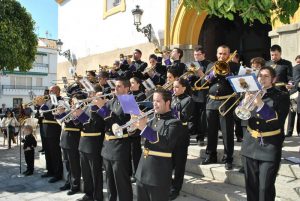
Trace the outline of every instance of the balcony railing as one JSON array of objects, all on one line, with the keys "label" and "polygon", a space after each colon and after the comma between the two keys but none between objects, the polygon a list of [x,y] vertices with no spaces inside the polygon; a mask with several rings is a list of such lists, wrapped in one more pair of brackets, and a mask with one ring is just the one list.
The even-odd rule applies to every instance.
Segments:
[{"label": "balcony railing", "polygon": [[32,86],[16,85],[2,85],[2,89],[4,90],[5,89],[19,89],[34,90],[44,90],[48,88],[49,87],[43,86]]},{"label": "balcony railing", "polygon": [[33,63],[33,67],[41,67],[48,68],[49,66],[49,64],[41,63]]}]

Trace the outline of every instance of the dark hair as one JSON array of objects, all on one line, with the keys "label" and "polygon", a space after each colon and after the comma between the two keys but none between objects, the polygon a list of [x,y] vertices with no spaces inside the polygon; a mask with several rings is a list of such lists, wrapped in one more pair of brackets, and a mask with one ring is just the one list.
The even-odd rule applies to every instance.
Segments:
[{"label": "dark hair", "polygon": [[158,57],[154,54],[151,54],[149,57],[149,61],[151,59],[153,59],[157,61]]},{"label": "dark hair", "polygon": [[272,78],[275,78],[276,76],[276,71],[274,70],[275,69],[269,66],[264,66],[261,68],[260,69],[258,73],[258,76],[262,70],[268,70],[269,71]]},{"label": "dark hair", "polygon": [[49,95],[49,89],[45,89],[44,91],[44,95]]},{"label": "dark hair", "polygon": [[252,58],[250,62],[251,64],[256,63],[262,65],[260,66],[265,66],[266,60],[265,62],[264,58],[260,57],[256,57]]},{"label": "dark hair", "polygon": [[72,98],[75,98],[79,100],[86,99],[87,97],[87,95],[83,93],[79,92],[81,93],[76,93],[72,95]]},{"label": "dark hair", "polygon": [[170,101],[170,105],[172,100],[172,96],[171,92],[161,87],[157,87],[154,92],[155,93],[157,93],[161,95],[163,100],[166,101],[164,102]]},{"label": "dark hair", "polygon": [[121,83],[125,86],[123,87],[130,88],[131,85],[129,80],[121,77],[117,78],[116,81],[118,81],[123,82]]},{"label": "dark hair", "polygon": [[280,52],[281,54],[281,50],[282,51],[280,46],[276,44],[274,45],[272,45],[270,49],[271,52],[276,51]]},{"label": "dark hair", "polygon": [[230,54],[230,50],[229,46],[222,44],[224,45],[221,45],[216,49],[221,48],[228,49]]},{"label": "dark hair", "polygon": [[97,93],[98,92],[102,92],[102,86],[101,88],[100,84],[95,84],[94,87],[95,92]]},{"label": "dark hair", "polygon": [[192,95],[192,91],[191,87],[189,83],[186,79],[182,78],[179,78],[175,80],[178,81],[181,86],[186,87],[186,89],[184,93],[191,96]]},{"label": "dark hair", "polygon": [[8,109],[5,114],[6,118],[9,112],[11,115],[11,117],[14,117],[14,115],[13,111],[12,111]]},{"label": "dark hair", "polygon": [[180,76],[178,70],[177,69],[173,67],[172,69],[172,67],[168,69],[167,72],[171,73],[174,77],[175,79],[175,77],[179,77]]},{"label": "dark hair", "polygon": [[100,71],[98,77],[101,78],[109,78],[109,73],[105,71]]},{"label": "dark hair", "polygon": [[300,55],[297,55],[295,59],[295,60],[300,59]]},{"label": "dark hair", "polygon": [[133,50],[135,51],[142,55],[142,54],[141,50],[137,49]]},{"label": "dark hair", "polygon": [[205,54],[204,48],[201,46],[196,46],[194,49],[194,51],[198,52],[199,51],[204,54]]},{"label": "dark hair", "polygon": [[129,79],[134,79],[139,85],[139,90],[144,91],[145,90],[143,85],[142,84],[142,80],[140,78],[136,77],[132,77]]},{"label": "dark hair", "polygon": [[177,50],[176,51],[180,54],[179,58],[180,60],[183,56],[183,50],[179,48],[173,48]]},{"label": "dark hair", "polygon": [[90,70],[85,72],[87,73],[85,74],[90,73],[90,75],[93,75],[91,76],[96,77],[96,73],[95,70]]}]

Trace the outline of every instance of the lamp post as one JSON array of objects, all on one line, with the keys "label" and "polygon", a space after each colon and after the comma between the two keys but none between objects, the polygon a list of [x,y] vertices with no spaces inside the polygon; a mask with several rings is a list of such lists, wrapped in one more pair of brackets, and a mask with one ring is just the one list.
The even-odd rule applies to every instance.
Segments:
[{"label": "lamp post", "polygon": [[66,50],[67,51],[62,52],[62,48],[61,50],[63,43],[59,38],[56,42],[57,48],[57,50],[60,56],[64,56],[68,61],[71,61],[70,49]]},{"label": "lamp post", "polygon": [[142,32],[145,36],[146,37],[148,38],[149,42],[151,42],[151,38],[152,26],[151,24],[146,25],[146,26],[141,28],[139,27],[141,24],[141,17],[143,13],[143,10],[139,8],[139,5],[136,5],[136,8],[132,10],[132,13],[134,17],[134,25],[136,26],[136,30],[139,32]]}]

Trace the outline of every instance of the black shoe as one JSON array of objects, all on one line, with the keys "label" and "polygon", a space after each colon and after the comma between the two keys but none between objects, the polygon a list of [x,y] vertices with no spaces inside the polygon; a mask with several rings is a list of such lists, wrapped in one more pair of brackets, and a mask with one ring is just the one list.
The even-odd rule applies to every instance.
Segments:
[{"label": "black shoe", "polygon": [[37,152],[44,152],[44,149],[42,149]]},{"label": "black shoe", "polygon": [[73,195],[77,193],[78,191],[79,193],[79,189],[75,189],[77,190],[69,190],[67,193],[67,195]]},{"label": "black shoe", "polygon": [[61,178],[53,177],[47,182],[50,183],[54,183],[60,180],[61,180]]},{"label": "black shoe", "polygon": [[175,190],[171,190],[169,195],[169,199],[171,200],[175,200],[179,195],[179,192]]},{"label": "black shoe", "polygon": [[239,173],[243,173],[244,175],[245,171],[243,165],[238,171]]},{"label": "black shoe", "polygon": [[202,147],[205,146],[204,140],[198,140],[197,144],[198,142],[198,146]]},{"label": "black shoe", "polygon": [[286,134],[285,137],[292,137],[292,134]]},{"label": "black shoe", "polygon": [[30,171],[28,170],[25,171],[21,174],[25,174],[24,175],[28,172]]},{"label": "black shoe", "polygon": [[217,156],[213,156],[209,155],[203,160],[202,160],[201,164],[204,165],[215,163],[217,163]]},{"label": "black shoe", "polygon": [[232,170],[233,166],[232,163],[228,162],[226,162],[225,165],[225,169],[228,170]]},{"label": "black shoe", "polygon": [[66,184],[58,189],[62,190],[61,191],[69,190],[71,188],[70,184]]},{"label": "black shoe", "polygon": [[136,183],[136,178],[135,177],[131,177],[130,181],[131,179],[131,183]]},{"label": "black shoe", "polygon": [[25,174],[23,175],[28,176],[33,175],[33,172],[31,171],[29,171]]},{"label": "black shoe", "polygon": [[76,200],[77,201],[92,201],[94,200],[90,197],[86,195],[83,196],[83,197]]},{"label": "black shoe", "polygon": [[40,176],[43,178],[50,177],[52,176],[52,174],[46,173]]}]

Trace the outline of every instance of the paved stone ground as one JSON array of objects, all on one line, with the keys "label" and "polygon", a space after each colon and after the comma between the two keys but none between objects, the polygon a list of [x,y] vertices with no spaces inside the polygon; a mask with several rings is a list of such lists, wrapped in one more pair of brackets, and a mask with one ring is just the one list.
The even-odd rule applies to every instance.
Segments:
[{"label": "paved stone ground", "polygon": [[[66,195],[66,191],[59,191],[59,187],[64,185],[64,181],[60,181],[56,183],[52,184],[48,184],[48,179],[39,177],[44,173],[45,169],[44,168],[45,164],[43,155],[40,155],[37,151],[41,149],[39,141],[38,146],[36,150],[35,157],[35,171],[33,175],[25,177],[19,174],[20,172],[20,162],[19,145],[13,145],[12,149],[7,149],[7,146],[3,146],[3,136],[0,132],[0,201],[8,200],[13,201],[28,201],[26,200],[35,201],[68,201],[75,200],[83,196],[85,194],[80,193],[70,196]],[[184,193],[181,193],[180,197],[177,198],[176,201],[205,201],[203,200]],[[26,170],[26,166],[23,153],[23,149],[21,155],[22,172]],[[107,197],[106,192],[108,191],[104,185],[104,197]],[[134,194],[134,200],[136,200],[136,196]],[[135,187],[133,184],[133,190]]]}]

